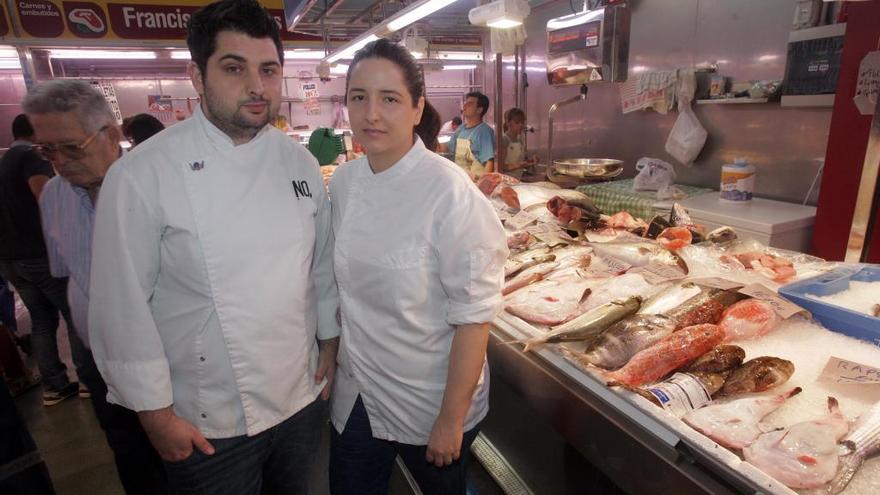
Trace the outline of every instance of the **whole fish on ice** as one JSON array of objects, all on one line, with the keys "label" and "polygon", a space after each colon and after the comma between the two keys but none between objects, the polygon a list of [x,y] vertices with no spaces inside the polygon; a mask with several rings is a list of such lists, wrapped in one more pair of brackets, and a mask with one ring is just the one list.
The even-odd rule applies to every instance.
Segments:
[{"label": "whole fish on ice", "polygon": [[551,326],[561,324],[578,316],[585,311],[581,307],[589,297],[594,286],[602,281],[598,280],[573,281],[543,280],[530,285],[512,293],[505,298],[505,310],[510,313],[532,323]]},{"label": "whole fish on ice", "polygon": [[533,266],[522,271],[508,280],[502,289],[502,295],[506,295],[526,286],[541,280],[559,266],[559,262],[551,261]]},{"label": "whole fish on ice", "polygon": [[838,472],[827,488],[827,494],[835,495],[844,490],[865,460],[880,454],[880,401],[862,415],[848,434],[843,440],[842,444],[846,450],[845,454],[840,459],[840,466]]},{"label": "whole fish on ice", "polygon": [[737,292],[702,286],[700,292],[683,303],[663,314],[676,322],[677,328],[682,328],[702,324],[717,324],[725,309],[743,297]]},{"label": "whole fish on ice", "polygon": [[699,357],[684,369],[688,372],[700,372],[717,373],[731,370],[742,365],[745,358],[745,352],[741,347],[733,345],[720,345],[712,349]]},{"label": "whole fish on ice", "polygon": [[823,485],[835,478],[839,463],[837,442],[850,430],[846,416],[840,411],[837,399],[828,396],[828,414],[819,419],[798,423],[787,428],[762,434],[743,450],[745,460],[791,488],[815,488]]},{"label": "whole fish on ice", "polygon": [[590,342],[585,352],[577,357],[580,362],[610,370],[617,369],[625,365],[635,354],[657,342],[669,335],[675,330],[676,326],[674,321],[662,315],[641,315],[637,314],[613,324]]},{"label": "whole fish on ice", "polygon": [[725,402],[716,402],[688,413],[681,419],[687,424],[723,446],[733,449],[741,449],[750,444],[762,433],[761,420],[784,404],[787,399],[799,393],[802,390],[798,387],[781,394],[773,396],[757,396],[740,398]]},{"label": "whole fish on ice", "polygon": [[634,296],[625,300],[615,301],[604,304],[586,312],[564,324],[551,328],[549,332],[541,336],[521,341],[525,346],[523,351],[526,352],[547,343],[554,343],[586,340],[594,337],[611,325],[634,313],[641,303],[641,298]]},{"label": "whole fish on ice", "polygon": [[655,295],[645,301],[638,312],[640,314],[647,314],[651,315],[664,314],[674,309],[701,292],[702,288],[698,285],[691,282],[680,282],[672,285],[659,292]]},{"label": "whole fish on ice", "polygon": [[774,357],[762,356],[747,361],[741,366],[733,370],[728,377],[719,395],[735,395],[754,392],[762,392],[786,382],[793,374],[795,370],[794,362]]},{"label": "whole fish on ice", "polygon": [[589,243],[595,252],[603,256],[615,258],[635,267],[645,266],[651,264],[658,264],[676,266],[680,268],[684,273],[688,273],[688,268],[683,259],[658,244],[650,242],[609,242],[605,243]]},{"label": "whole fish on ice", "polygon": [[637,386],[655,382],[704,354],[720,343],[723,338],[723,332],[714,324],[701,324],[688,327],[675,332],[649,347],[640,351],[631,358],[626,365],[618,370],[608,373],[607,378],[613,382],[618,382],[630,386]]}]

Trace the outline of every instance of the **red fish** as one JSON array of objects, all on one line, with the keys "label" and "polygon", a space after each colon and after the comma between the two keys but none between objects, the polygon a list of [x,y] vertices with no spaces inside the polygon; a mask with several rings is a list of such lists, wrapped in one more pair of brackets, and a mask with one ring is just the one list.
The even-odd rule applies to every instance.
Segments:
[{"label": "red fish", "polygon": [[767,334],[779,326],[782,320],[769,303],[758,299],[747,299],[734,304],[724,311],[719,326],[724,330],[727,341],[756,338]]},{"label": "red fish", "polygon": [[702,324],[688,327],[673,333],[653,345],[635,354],[624,367],[607,375],[612,381],[631,386],[638,386],[654,382],[696,359],[722,342],[725,333],[716,325],[710,324]]}]

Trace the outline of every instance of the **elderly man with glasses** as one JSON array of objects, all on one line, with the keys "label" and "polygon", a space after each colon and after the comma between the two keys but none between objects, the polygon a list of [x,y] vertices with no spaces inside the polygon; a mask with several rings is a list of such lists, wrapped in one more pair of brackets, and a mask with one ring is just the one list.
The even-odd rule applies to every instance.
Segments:
[{"label": "elderly man with glasses", "polygon": [[[87,82],[71,80],[55,80],[46,82],[30,90],[22,104],[36,131],[36,151],[51,162],[58,175],[47,182],[39,201],[44,234],[52,275],[69,278],[67,295],[76,332],[88,348],[88,314],[92,237],[96,204],[104,176],[122,152],[119,145],[122,133],[104,97]],[[90,352],[86,351],[86,359],[79,379],[88,386],[97,418],[113,451],[119,476],[126,493],[156,494],[166,492],[165,469],[143,430],[135,412],[107,402],[107,386],[100,374]]]}]

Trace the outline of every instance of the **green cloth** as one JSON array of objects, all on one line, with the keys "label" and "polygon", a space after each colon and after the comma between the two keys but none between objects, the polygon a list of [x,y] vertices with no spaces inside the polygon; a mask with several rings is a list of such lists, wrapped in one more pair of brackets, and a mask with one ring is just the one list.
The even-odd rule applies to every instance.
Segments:
[{"label": "green cloth", "polygon": [[[668,210],[671,206],[672,200],[665,200],[661,201],[657,199],[656,191],[634,191],[632,187],[634,179],[625,179],[578,186],[577,190],[587,195],[602,212],[609,215],[625,210],[635,217],[650,220],[656,213],[655,205],[659,204],[662,209]],[[690,198],[711,191],[710,189],[681,185],[675,185],[680,189]]]}]

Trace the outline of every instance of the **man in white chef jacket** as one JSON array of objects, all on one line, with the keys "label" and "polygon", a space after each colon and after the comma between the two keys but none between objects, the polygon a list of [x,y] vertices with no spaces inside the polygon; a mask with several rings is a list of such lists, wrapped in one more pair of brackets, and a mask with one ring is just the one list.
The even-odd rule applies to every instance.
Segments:
[{"label": "man in white chef jacket", "polygon": [[324,406],[334,374],[339,331],[336,319],[338,296],[332,269],[332,242],[330,207],[316,160],[301,146],[270,125],[280,106],[283,52],[276,21],[254,0],[225,0],[204,7],[190,18],[187,41],[193,59],[188,71],[202,102],[191,118],[161,132],[122,158],[106,177],[97,210],[91,283],[90,336],[95,359],[109,387],[108,400],[137,411],[150,439],[165,462],[172,492],[225,494],[306,493],[311,461],[319,443]]}]

